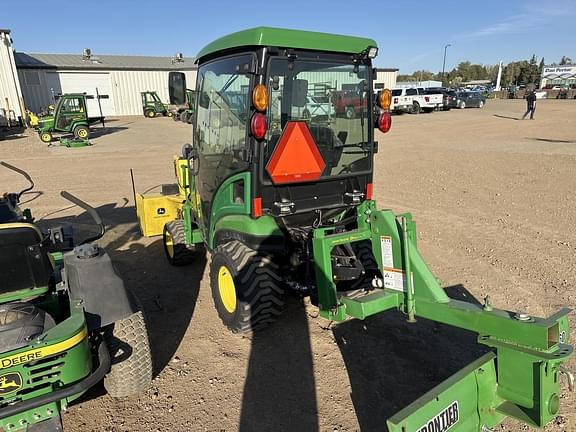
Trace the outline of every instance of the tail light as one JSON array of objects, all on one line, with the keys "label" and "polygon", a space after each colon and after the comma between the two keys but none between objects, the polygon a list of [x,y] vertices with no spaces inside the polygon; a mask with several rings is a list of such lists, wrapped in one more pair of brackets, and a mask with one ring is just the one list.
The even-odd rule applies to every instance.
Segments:
[{"label": "tail light", "polygon": [[367,200],[371,200],[372,199],[373,191],[373,185],[372,183],[368,183],[366,187],[366,198]]},{"label": "tail light", "polygon": [[262,216],[262,201],[261,197],[254,197],[252,201],[252,216],[254,217],[258,217]]},{"label": "tail light", "polygon": [[378,124],[378,128],[381,132],[385,133],[389,131],[391,127],[392,122],[392,118],[390,112],[388,111],[384,111],[379,117]]},{"label": "tail light", "polygon": [[425,101],[427,102],[431,101],[430,100],[429,96],[425,96]]},{"label": "tail light", "polygon": [[253,136],[257,139],[263,139],[266,134],[267,130],[267,121],[265,115],[261,113],[255,113],[251,120],[251,131]]},{"label": "tail light", "polygon": [[394,98],[394,104],[398,104],[398,98]]}]

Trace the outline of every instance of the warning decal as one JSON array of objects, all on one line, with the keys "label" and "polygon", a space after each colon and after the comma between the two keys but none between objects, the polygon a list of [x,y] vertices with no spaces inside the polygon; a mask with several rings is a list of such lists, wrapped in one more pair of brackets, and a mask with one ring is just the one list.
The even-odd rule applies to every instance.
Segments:
[{"label": "warning decal", "polygon": [[396,269],[392,268],[385,268],[383,272],[384,288],[386,288],[398,291],[406,291],[406,284],[405,273],[401,270]]},{"label": "warning decal", "polygon": [[393,260],[393,256],[392,239],[390,236],[381,236],[380,238],[381,244],[382,267],[394,268]]}]

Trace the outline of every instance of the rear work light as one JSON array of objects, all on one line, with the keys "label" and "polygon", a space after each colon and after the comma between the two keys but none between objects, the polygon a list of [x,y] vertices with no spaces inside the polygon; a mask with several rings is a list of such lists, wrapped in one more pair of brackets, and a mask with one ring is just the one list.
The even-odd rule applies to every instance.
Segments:
[{"label": "rear work light", "polygon": [[391,115],[389,111],[384,111],[386,112],[381,113],[379,117],[378,124],[378,128],[381,132],[385,133],[389,131],[391,127],[392,123],[392,119]]},{"label": "rear work light", "polygon": [[254,137],[259,140],[264,138],[266,134],[267,130],[267,120],[265,115],[261,113],[256,113],[252,116],[251,123],[251,132]]},{"label": "rear work light", "polygon": [[254,88],[252,95],[252,101],[254,106],[257,110],[261,112],[266,110],[268,105],[268,91],[265,85],[261,84],[257,84]]}]

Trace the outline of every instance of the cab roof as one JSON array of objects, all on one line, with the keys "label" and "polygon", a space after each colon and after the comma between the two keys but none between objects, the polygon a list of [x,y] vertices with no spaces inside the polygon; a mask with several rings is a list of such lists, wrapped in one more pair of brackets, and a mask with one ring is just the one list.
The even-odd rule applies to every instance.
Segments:
[{"label": "cab roof", "polygon": [[303,49],[319,51],[338,52],[355,54],[363,52],[369,47],[378,47],[374,39],[325,33],[268,27],[262,26],[233,33],[222,37],[205,46],[197,55],[197,61],[201,61],[205,57],[211,54],[240,47],[259,46],[267,46],[283,48]]}]

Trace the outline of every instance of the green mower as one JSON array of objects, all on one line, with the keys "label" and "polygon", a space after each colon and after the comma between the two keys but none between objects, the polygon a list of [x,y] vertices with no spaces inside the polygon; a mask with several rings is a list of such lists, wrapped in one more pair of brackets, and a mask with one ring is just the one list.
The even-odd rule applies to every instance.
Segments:
[{"label": "green mower", "polygon": [[156,91],[144,91],[146,92],[141,92],[143,115],[148,118],[153,118],[160,114],[164,116],[172,117],[172,112],[168,110],[167,105],[162,102]]},{"label": "green mower", "polygon": [[86,94],[65,94],[60,96],[57,104],[52,114],[39,117],[36,129],[42,142],[48,143],[52,142],[54,138],[54,134],[72,134],[75,140],[80,141],[87,141],[90,134],[90,124],[103,121],[103,117],[89,117],[87,111]]},{"label": "green mower", "polygon": [[[166,257],[173,266],[191,263],[206,248],[211,255],[210,282],[216,310],[223,323],[233,332],[258,331],[280,317],[288,290],[310,297],[324,318],[334,321],[365,318],[394,309],[402,311],[410,324],[420,317],[475,332],[479,342],[492,350],[386,421],[389,432],[488,431],[508,416],[532,426],[546,426],[560,411],[560,383],[565,376],[573,386],[573,375],[562,365],[574,351],[569,342],[568,309],[563,309],[546,319],[494,308],[487,299],[483,306],[449,298],[417,249],[416,226],[410,214],[395,215],[389,210],[380,210],[372,198],[374,155],[379,149],[374,130],[386,133],[391,126],[389,89],[372,94],[375,72],[372,61],[379,52],[375,40],[320,33],[260,27],[225,36],[204,47],[198,55],[197,95],[192,144],[185,145],[174,163],[178,183],[154,195],[136,195],[137,214],[144,236],[162,235]],[[320,118],[301,115],[308,102],[309,90],[321,84],[337,91],[353,92],[359,101],[358,115],[327,123]],[[184,74],[172,72],[169,78],[171,104],[184,102],[186,85]]]},{"label": "green mower", "polygon": [[103,379],[106,390],[114,397],[123,397],[145,390],[151,381],[152,362],[144,316],[136,298],[128,291],[114,270],[109,255],[95,243],[105,233],[105,228],[96,210],[67,192],[61,192],[62,197],[79,206],[92,216],[99,229],[99,233],[76,243],[70,226],[53,226],[43,231],[35,224],[30,210],[20,208],[19,201],[23,193],[32,189],[35,184],[27,173],[4,162],[0,162],[3,166],[21,174],[30,182],[30,186],[19,193],[7,193],[0,200],[0,267],[2,275],[0,279],[0,431],[61,431],[60,413],[72,402]]}]

